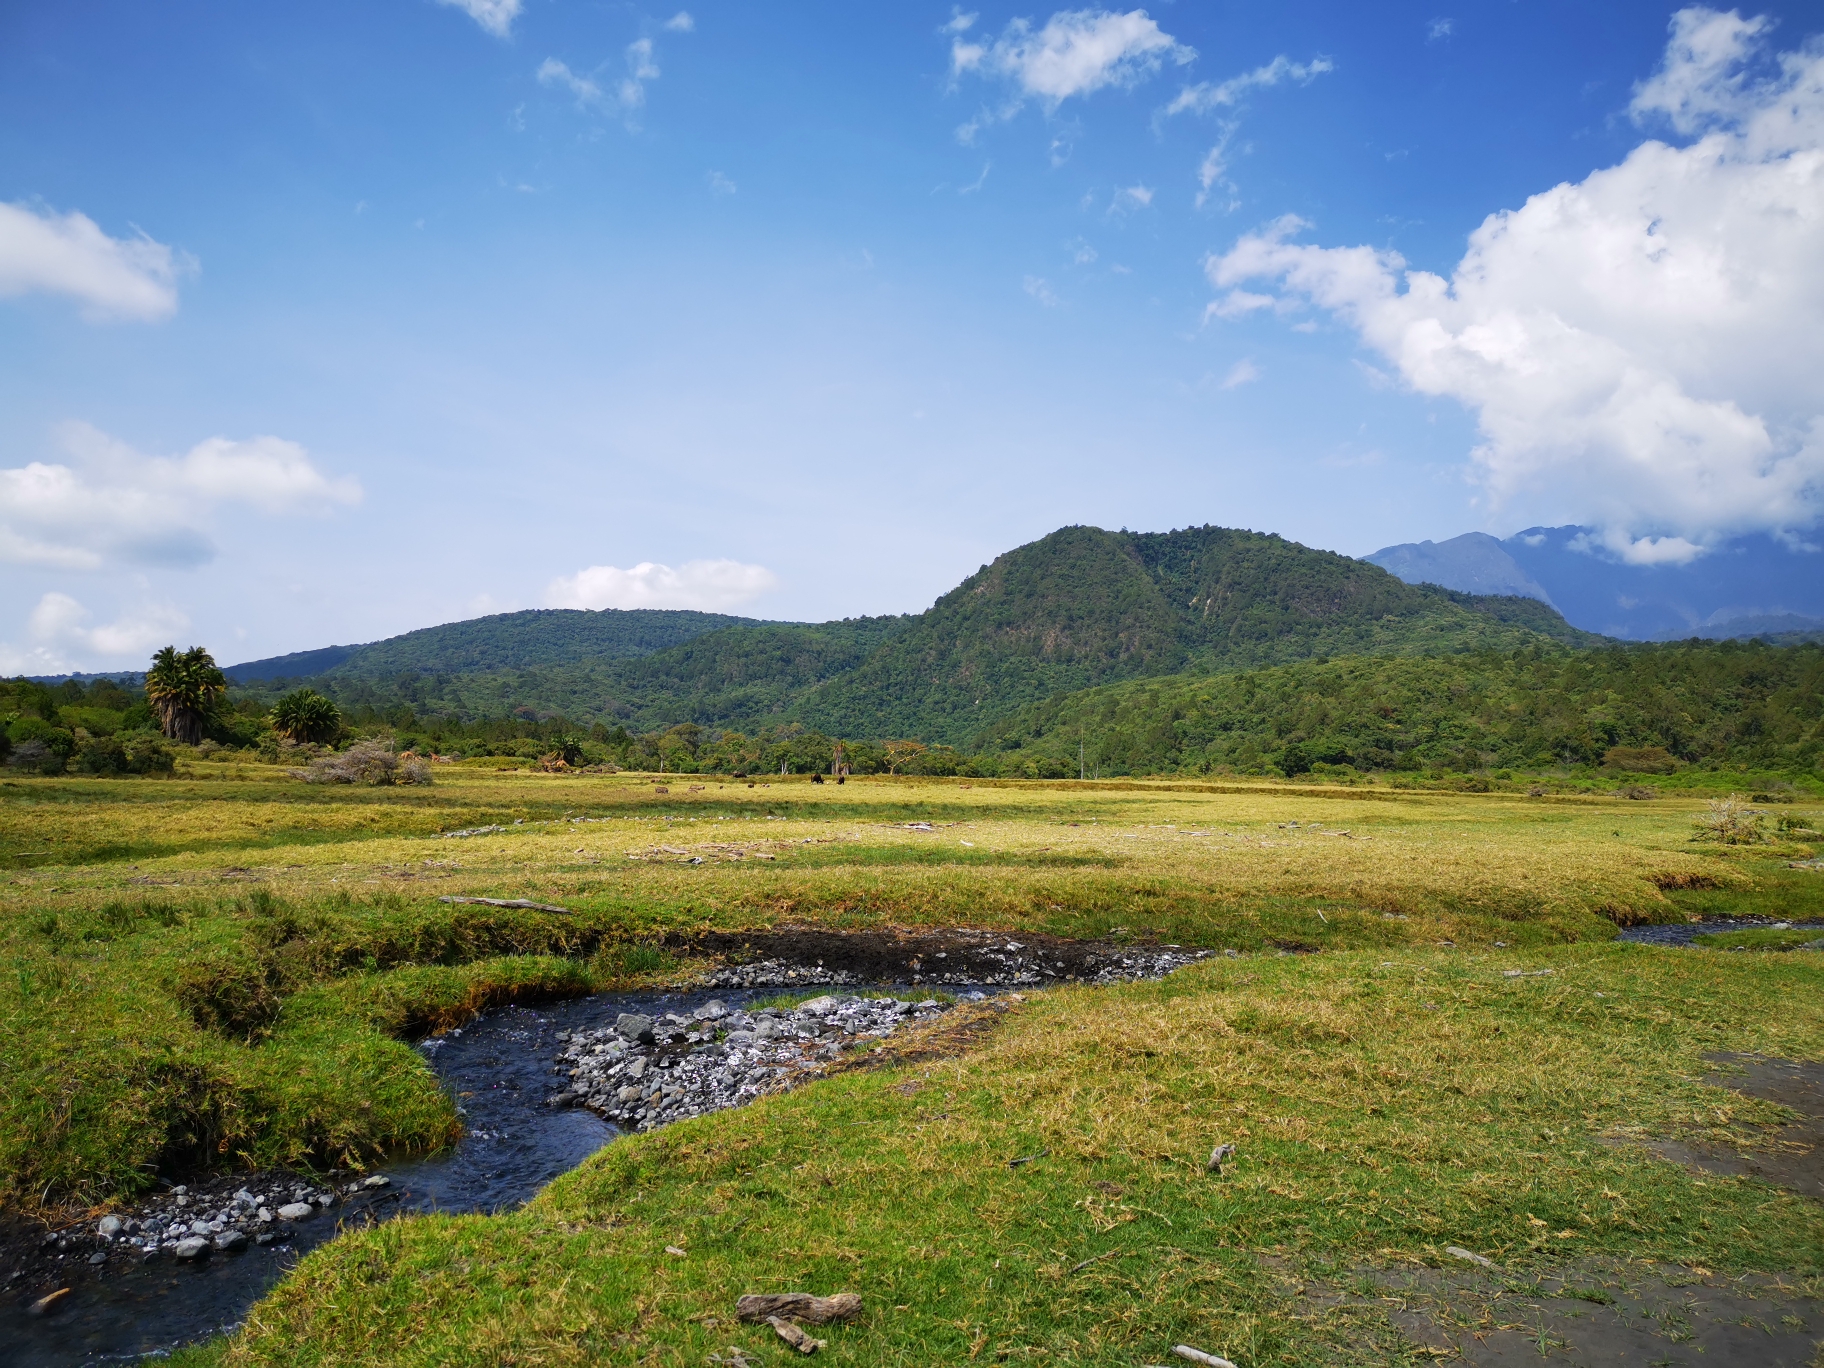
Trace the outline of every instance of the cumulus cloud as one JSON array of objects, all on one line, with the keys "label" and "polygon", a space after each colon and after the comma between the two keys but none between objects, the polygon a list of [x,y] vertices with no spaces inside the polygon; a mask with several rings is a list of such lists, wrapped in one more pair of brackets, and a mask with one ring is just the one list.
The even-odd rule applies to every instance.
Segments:
[{"label": "cumulus cloud", "polygon": [[666,21],[662,26],[666,31],[685,33],[693,32],[696,26],[694,18],[688,11],[679,11]]},{"label": "cumulus cloud", "polygon": [[1203,82],[1183,89],[1165,109],[1167,116],[1182,113],[1205,113],[1238,105],[1250,91],[1275,86],[1286,80],[1307,85],[1318,76],[1335,70],[1333,61],[1320,56],[1302,64],[1293,62],[1281,54],[1269,63],[1221,82]]},{"label": "cumulus cloud", "polygon": [[547,58],[538,68],[535,74],[539,83],[549,88],[566,90],[576,98],[578,109],[602,103],[603,93],[601,88],[594,80],[574,74],[567,64],[555,58]]},{"label": "cumulus cloud", "polygon": [[521,12],[523,7],[522,0],[438,0],[443,4],[463,10],[485,30],[497,37],[505,38],[510,36],[512,24]]},{"label": "cumulus cloud", "polygon": [[67,295],[83,302],[84,316],[96,322],[117,319],[152,321],[168,317],[178,308],[177,279],[194,268],[193,260],[142,233],[123,239],[110,238],[86,215],[73,211],[62,215],[24,205],[0,203],[0,298],[36,292]]},{"label": "cumulus cloud", "polygon": [[1002,79],[1013,87],[1010,97],[997,111],[985,112],[959,129],[959,138],[967,143],[984,124],[1015,115],[1030,97],[1054,112],[1064,100],[1111,87],[1132,88],[1157,73],[1167,60],[1180,66],[1195,60],[1196,52],[1165,33],[1143,9],[1124,13],[1085,9],[1058,12],[1036,31],[1029,20],[1015,19],[999,37],[973,41],[966,36],[978,16],[957,11],[942,31],[951,35],[952,80],[971,74]]},{"label": "cumulus cloud", "polygon": [[22,647],[0,642],[0,673],[41,675],[63,673],[100,660],[116,662],[144,655],[162,645],[173,643],[190,627],[190,618],[171,604],[145,603],[108,623],[90,625],[94,615],[82,602],[67,594],[53,591],[43,595],[28,617],[26,625],[28,644]]},{"label": "cumulus cloud", "polygon": [[[1721,537],[1754,530],[1784,532],[1814,524],[1824,504],[1824,260],[1824,44],[1815,40],[1763,62],[1768,21],[1691,7],[1675,14],[1662,66],[1633,92],[1632,117],[1692,140],[1642,142],[1622,162],[1486,218],[1448,280],[1374,247],[1318,247],[1293,240],[1311,225],[1287,216],[1206,262],[1217,318],[1313,305],[1345,320],[1418,393],[1456,399],[1477,412],[1482,440],[1471,460],[1490,507],[1526,521],[1576,520],[1600,527],[1600,546],[1632,562],[1689,560]],[[1240,288],[1260,280],[1274,283],[1276,296]]]},{"label": "cumulus cloud", "polygon": [[777,577],[764,566],[744,564],[731,559],[692,560],[676,567],[646,561],[626,569],[613,566],[592,566],[552,581],[544,593],[547,607],[596,610],[611,608],[692,609],[706,611],[726,611],[745,604],[778,585]]},{"label": "cumulus cloud", "polygon": [[57,431],[65,459],[0,469],[0,562],[67,570],[94,570],[123,565],[192,567],[212,559],[215,550],[206,530],[209,514],[218,506],[240,504],[268,513],[315,512],[359,502],[363,493],[355,479],[326,477],[298,444],[266,435],[243,441],[214,437],[175,457],[147,457],[85,423],[69,423]]}]

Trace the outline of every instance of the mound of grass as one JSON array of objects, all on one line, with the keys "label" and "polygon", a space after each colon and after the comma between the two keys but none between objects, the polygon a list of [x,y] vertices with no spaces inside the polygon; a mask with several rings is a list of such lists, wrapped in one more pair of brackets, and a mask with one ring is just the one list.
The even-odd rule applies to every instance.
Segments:
[{"label": "mound of grass", "polygon": [[[1191,1342],[1245,1364],[1409,1364],[1411,1351],[1381,1310],[1295,1301],[1284,1279],[1334,1278],[1364,1264],[1443,1263],[1447,1244],[1479,1251],[1515,1273],[1605,1256],[1809,1276],[1824,1272],[1824,1208],[1749,1180],[1693,1176],[1630,1141],[1695,1133],[1753,1144],[1780,1110],[1695,1083],[1713,1050],[1815,1058],[1824,1046],[1824,969],[1808,958],[1729,959],[1627,946],[1580,946],[1520,957],[1420,952],[1209,961],[1158,984],[1048,991],[1018,1007],[967,1057],[843,1074],[799,1091],[613,1144],[512,1216],[408,1219],[350,1234],[315,1252],[252,1314],[239,1337],[194,1359],[235,1365],[698,1363],[732,1343],[772,1361],[770,1330],[733,1323],[733,1300],[745,1291],[859,1291],[867,1308],[860,1323],[823,1330],[832,1363],[1162,1363],[1173,1343]],[[1219,1176],[1204,1167],[1216,1143],[1239,1147]]]},{"label": "mound of grass", "polygon": [[1696,937],[1696,943],[1713,949],[1755,951],[1787,951],[1799,949],[1824,948],[1824,921],[1786,929],[1758,927],[1734,931],[1703,934]]}]

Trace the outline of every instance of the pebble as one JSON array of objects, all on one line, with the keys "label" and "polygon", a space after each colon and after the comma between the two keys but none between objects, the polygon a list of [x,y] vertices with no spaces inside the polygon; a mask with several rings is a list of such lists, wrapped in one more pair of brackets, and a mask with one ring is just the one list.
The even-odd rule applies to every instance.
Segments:
[{"label": "pebble", "polygon": [[279,1207],[276,1214],[280,1219],[295,1221],[307,1219],[313,1216],[317,1209],[312,1203],[297,1201]]},{"label": "pebble", "polygon": [[572,1031],[557,1059],[557,1071],[569,1075],[569,1087],[547,1099],[553,1105],[581,1105],[630,1130],[646,1131],[676,1120],[738,1106],[815,1074],[850,1045],[885,1037],[909,1023],[936,1019],[951,1008],[933,998],[917,1002],[827,994],[792,1009],[733,1010],[713,1000],[686,1016],[640,1017],[638,1030],[629,1035],[629,1016],[623,1015],[612,1028]]}]

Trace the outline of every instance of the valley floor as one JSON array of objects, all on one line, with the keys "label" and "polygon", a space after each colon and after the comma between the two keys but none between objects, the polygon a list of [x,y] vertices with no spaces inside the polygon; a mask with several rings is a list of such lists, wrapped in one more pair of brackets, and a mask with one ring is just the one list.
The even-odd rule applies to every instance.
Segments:
[{"label": "valley floor", "polygon": [[[860,1320],[817,1330],[833,1362],[1161,1363],[1183,1342],[1243,1364],[1412,1363],[1423,1346],[1473,1357],[1535,1311],[1538,1344],[1569,1346],[1603,1316],[1651,1323],[1669,1362],[1762,1309],[1767,1358],[1809,1364],[1823,1327],[1824,1207],[1759,1154],[1795,1153],[1794,1097],[1754,1089],[1759,1061],[1824,1059],[1824,964],[1813,951],[1745,953],[1614,944],[1615,925],[1738,911],[1824,918],[1824,879],[1807,844],[1720,848],[1690,841],[1698,803],[1256,786],[1020,784],[876,780],[824,785],[439,772],[430,790],[320,790],[257,766],[216,768],[223,778],[126,781],[32,780],[0,785],[0,849],[12,867],[1,898],[0,1179],[10,1207],[105,1203],[187,1165],[360,1164],[453,1135],[457,1112],[409,1041],[495,1002],[676,980],[784,929],[981,927],[1129,946],[1166,942],[1219,952],[1156,983],[1048,986],[930,1050],[889,1050],[796,1091],[615,1142],[511,1215],[397,1220],[320,1247],[256,1310],[239,1336],[189,1353],[194,1362],[316,1364],[691,1363],[781,1359],[772,1330],[734,1322],[734,1298],[749,1291],[859,1292]],[[1206,1169],[1216,1145],[1237,1147],[1218,1174]],[[555,911],[438,899],[524,900]]]}]

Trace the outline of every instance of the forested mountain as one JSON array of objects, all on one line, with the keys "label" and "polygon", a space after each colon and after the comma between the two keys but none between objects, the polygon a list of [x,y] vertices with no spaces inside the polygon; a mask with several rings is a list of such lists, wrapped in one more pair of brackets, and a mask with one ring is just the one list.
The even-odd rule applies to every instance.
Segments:
[{"label": "forested mountain", "polygon": [[1041,698],[1120,679],[1241,668],[1339,654],[1432,654],[1527,645],[1543,634],[1574,645],[1598,640],[1569,627],[1551,608],[1531,600],[1479,598],[1428,586],[1407,585],[1376,566],[1267,535],[1210,526],[1150,535],[1071,526],[1000,557],[945,596],[853,671],[808,693],[792,715],[831,733],[862,736],[902,734],[964,745],[997,719]]},{"label": "forested mountain", "polygon": [[721,628],[757,625],[755,619],[683,610],[570,610],[558,609],[496,614],[419,630],[360,646],[330,647],[231,666],[224,672],[237,683],[293,678],[383,679],[404,673],[455,674],[583,664],[596,661],[631,659],[657,652]]},{"label": "forested mountain", "polygon": [[1292,775],[1325,763],[1369,770],[1508,767],[1530,770],[1613,761],[1625,768],[1657,769],[1708,761],[1768,770],[1810,770],[1824,760],[1824,647],[1728,642],[1616,647],[1574,652],[1546,647],[1422,660],[1353,658],[1215,675],[1182,675],[1106,686],[1033,705],[997,729],[981,748],[983,769],[1076,774],[1078,759],[1105,775],[1272,767]]},{"label": "forested mountain", "polygon": [[500,615],[418,632],[361,648],[313,682],[344,704],[465,718],[563,715],[577,722],[618,721],[641,731],[687,722],[716,727],[796,722],[849,738],[907,737],[962,745],[1021,708],[1051,696],[1122,679],[1243,668],[1338,654],[1431,654],[1523,646],[1547,637],[1573,645],[1597,640],[1568,627],[1550,607],[1529,599],[1479,597],[1405,583],[1375,566],[1266,535],[1212,527],[1149,535],[1072,526],[998,557],[921,615],[799,625],[666,612],[543,612]]}]

